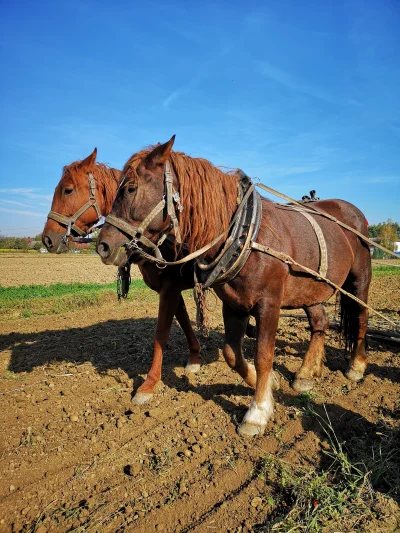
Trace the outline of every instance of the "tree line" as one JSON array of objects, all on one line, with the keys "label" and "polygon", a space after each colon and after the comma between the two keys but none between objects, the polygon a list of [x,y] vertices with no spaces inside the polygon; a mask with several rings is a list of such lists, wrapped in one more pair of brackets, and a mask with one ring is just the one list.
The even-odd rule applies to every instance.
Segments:
[{"label": "tree line", "polygon": [[388,221],[379,223],[368,227],[368,234],[371,239],[377,239],[378,242],[390,250],[394,250],[394,242],[400,241],[400,226],[397,222],[393,222],[390,218]]},{"label": "tree line", "polygon": [[[394,242],[400,241],[400,224],[389,219],[387,221],[368,226],[368,234],[370,238],[378,239],[381,244],[390,250],[394,250]],[[37,251],[44,247],[42,243],[42,235],[41,233],[33,237],[16,237],[0,235],[0,249],[6,249],[27,250],[32,249]],[[95,242],[88,244],[70,243],[69,248],[71,250],[90,251],[95,251]],[[98,232],[98,231],[94,233],[94,238]]]},{"label": "tree line", "polygon": [[[42,242],[42,235],[41,233],[33,237],[19,237],[0,235],[0,249],[25,251],[32,250],[38,251],[43,248],[45,248]],[[85,243],[69,243],[69,250],[73,251],[76,250],[83,252],[95,251],[95,242],[87,244]]]}]

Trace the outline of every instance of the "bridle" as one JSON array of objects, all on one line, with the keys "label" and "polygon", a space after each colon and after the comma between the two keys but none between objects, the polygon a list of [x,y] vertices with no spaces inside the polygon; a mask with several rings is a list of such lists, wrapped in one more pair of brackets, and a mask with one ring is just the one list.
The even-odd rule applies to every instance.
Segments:
[{"label": "bridle", "polygon": [[[164,174],[164,187],[165,193],[162,199],[145,218],[138,227],[132,225],[120,218],[112,214],[108,215],[105,221],[118,229],[133,238],[123,246],[129,251],[136,250],[142,251],[138,243],[140,243],[149,248],[151,248],[156,258],[163,261],[163,257],[159,248],[165,240],[170,234],[173,228],[175,236],[175,242],[182,243],[181,237],[178,218],[177,219],[174,203],[180,213],[184,208],[180,202],[180,196],[178,191],[174,190],[173,183],[173,177],[168,160],[165,165]],[[162,232],[156,243],[144,236],[144,233],[153,219],[165,209],[164,222],[169,215],[171,221],[170,225]]]},{"label": "bridle", "polygon": [[[61,214],[51,210],[48,215],[47,218],[55,221],[67,228],[62,240],[63,244],[67,244],[72,231],[78,234],[78,238],[71,237],[72,241],[82,242],[82,238],[86,237],[93,229],[102,216],[95,194],[96,187],[95,186],[95,179],[90,171],[88,177],[90,193],[89,194],[89,200],[70,217]],[[92,207],[95,209],[97,215],[97,219],[92,227],[87,231],[82,230],[75,224],[82,214]]]}]

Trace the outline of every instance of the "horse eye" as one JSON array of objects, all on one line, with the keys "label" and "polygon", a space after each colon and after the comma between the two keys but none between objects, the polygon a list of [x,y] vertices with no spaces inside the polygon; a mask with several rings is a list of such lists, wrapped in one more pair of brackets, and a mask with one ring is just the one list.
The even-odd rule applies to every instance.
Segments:
[{"label": "horse eye", "polygon": [[65,195],[69,195],[72,194],[73,190],[72,188],[66,188],[65,190],[64,188],[64,193]]},{"label": "horse eye", "polygon": [[135,192],[136,191],[136,187],[131,186],[129,187],[128,188],[128,193],[131,194]]}]

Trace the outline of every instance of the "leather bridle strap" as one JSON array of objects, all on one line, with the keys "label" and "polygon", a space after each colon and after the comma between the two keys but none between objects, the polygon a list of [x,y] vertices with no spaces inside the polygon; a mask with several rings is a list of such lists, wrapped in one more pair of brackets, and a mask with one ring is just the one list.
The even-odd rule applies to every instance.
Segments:
[{"label": "leather bridle strap", "polygon": [[173,177],[168,160],[165,165],[164,175],[165,183],[165,196],[152,210],[145,218],[138,227],[132,225],[120,218],[112,214],[107,215],[106,222],[120,230],[133,239],[124,246],[129,250],[138,248],[138,242],[142,243],[143,245],[152,249],[155,255],[158,260],[164,261],[159,247],[167,237],[171,229],[171,225],[167,230],[162,232],[156,244],[143,235],[145,231],[153,219],[166,207],[167,209],[167,216],[169,216],[174,230],[176,242],[181,243],[181,236],[179,226],[179,222],[176,215],[174,204],[175,202],[179,211],[183,211],[183,207],[180,203],[180,199],[179,192],[173,190]]},{"label": "leather bridle strap", "polygon": [[88,173],[89,187],[90,189],[89,200],[82,206],[70,217],[61,214],[51,210],[46,218],[54,220],[60,224],[67,227],[66,233],[63,238],[64,242],[67,242],[72,230],[82,237],[86,236],[90,232],[92,228],[87,232],[80,229],[75,223],[83,213],[92,207],[95,209],[97,216],[96,224],[102,215],[95,196],[95,180],[92,173]]},{"label": "leather bridle strap", "polygon": [[178,205],[178,209],[181,211],[183,208],[180,203],[180,199],[179,192],[173,192],[173,176],[170,169],[170,165],[167,160],[165,167],[165,185],[166,191],[167,213],[170,217],[173,225],[175,235],[175,239],[177,243],[181,244],[181,235],[179,227],[179,221],[178,221],[173,203],[174,201]]},{"label": "leather bridle strap", "polygon": [[[162,255],[158,247],[158,243],[156,244],[143,235],[143,232],[147,226],[147,225],[155,216],[162,211],[165,205],[165,200],[159,201],[159,203],[144,220],[139,227],[133,226],[122,219],[111,214],[106,217],[106,222],[120,230],[131,237],[133,239],[125,246],[129,249],[136,247],[138,242],[140,242],[154,251],[155,255],[158,259],[163,260]],[[143,225],[145,221],[146,225]]]}]

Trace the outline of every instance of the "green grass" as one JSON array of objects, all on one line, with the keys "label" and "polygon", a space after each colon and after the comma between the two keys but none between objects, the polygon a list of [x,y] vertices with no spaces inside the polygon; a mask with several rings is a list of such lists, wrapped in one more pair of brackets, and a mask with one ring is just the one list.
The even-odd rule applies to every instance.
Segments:
[{"label": "green grass", "polygon": [[373,266],[372,271],[372,275],[377,278],[381,277],[394,276],[400,276],[400,260],[399,259],[398,264],[399,266],[383,266],[385,265],[379,266]]},{"label": "green grass", "polygon": [[[361,440],[358,444],[361,449],[353,449],[357,458],[351,457],[344,444],[339,441],[327,412],[322,417],[308,404],[305,410],[317,418],[328,443],[327,449],[322,451],[325,457],[323,469],[298,466],[282,460],[272,454],[261,457],[252,471],[252,477],[264,480],[266,489],[263,498],[266,505],[265,521],[254,526],[254,531],[261,533],[292,533],[296,532],[311,533],[324,533],[332,531],[364,531],[363,526],[373,520],[379,520],[379,508],[375,505],[379,502],[385,507],[388,502],[399,497],[399,485],[398,462],[399,456],[398,439],[400,435],[398,430],[394,430],[385,443],[371,447]],[[302,399],[307,403],[307,398]]]},{"label": "green grass", "polygon": [[13,249],[3,248],[5,249],[0,249],[0,253],[38,253],[38,251],[36,250],[31,250]]},{"label": "green grass", "polygon": [[[0,287],[0,319],[27,318],[42,315],[58,314],[101,304],[107,302],[117,302],[116,283],[101,284],[97,283],[58,283],[47,286],[36,285],[13,287]],[[140,298],[149,301],[155,300],[158,296],[146,286],[143,280],[133,280],[131,284],[128,299]]]}]

